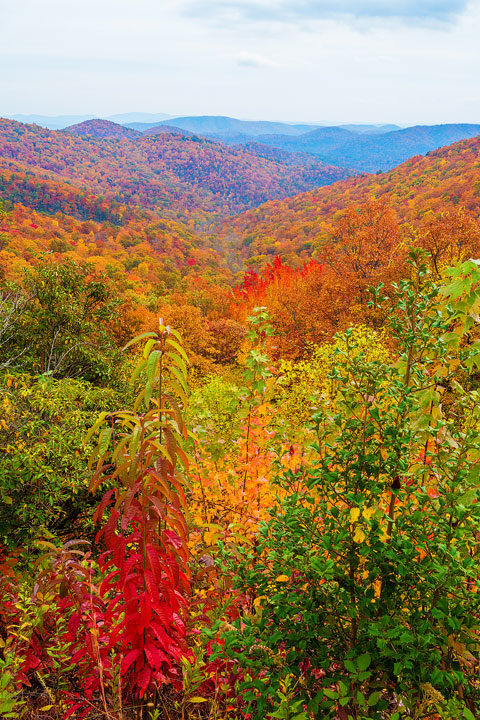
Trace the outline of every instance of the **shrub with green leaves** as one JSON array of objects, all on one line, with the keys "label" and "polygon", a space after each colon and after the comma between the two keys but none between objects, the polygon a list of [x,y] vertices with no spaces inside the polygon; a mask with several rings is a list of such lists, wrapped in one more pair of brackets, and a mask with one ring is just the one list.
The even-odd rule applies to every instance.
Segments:
[{"label": "shrub with green leaves", "polygon": [[342,333],[336,336],[334,342],[327,342],[312,347],[311,356],[296,363],[290,360],[280,360],[278,369],[280,380],[276,396],[276,424],[287,426],[291,431],[293,419],[299,430],[307,430],[304,424],[308,424],[321,396],[328,395],[332,386],[331,375],[339,354],[346,351],[348,341],[350,354],[354,349],[366,360],[389,360],[389,351],[385,344],[383,333],[364,325],[351,327],[346,336]]},{"label": "shrub with green leaves", "polygon": [[106,277],[95,272],[93,265],[86,263],[78,264],[71,260],[60,263],[53,262],[48,258],[42,258],[38,265],[26,271],[21,286],[10,283],[0,283],[0,367],[5,366],[36,374],[48,374],[58,377],[80,377],[98,384],[105,384],[117,378],[117,368],[123,361],[116,345],[108,324],[117,316],[117,308],[120,303]]},{"label": "shrub with green leaves", "polygon": [[15,547],[47,532],[63,534],[72,532],[73,524],[82,518],[89,518],[91,505],[95,500],[88,495],[89,470],[87,457],[89,449],[83,446],[84,436],[100,411],[119,403],[121,395],[116,391],[97,388],[83,381],[70,379],[58,380],[44,376],[37,377],[9,374],[0,378],[0,492],[2,499],[0,507],[0,546]]},{"label": "shrub with green leaves", "polygon": [[241,406],[241,392],[240,388],[218,375],[214,375],[207,378],[203,385],[192,393],[190,400],[189,421],[196,435],[205,447],[210,457],[215,461],[219,458],[236,451],[235,442],[238,436],[240,421],[238,417],[238,413]]},{"label": "shrub with green leaves", "polygon": [[[353,331],[345,334],[345,346],[337,346],[335,362],[329,375],[333,390],[321,399],[315,420],[314,460],[307,466],[276,479],[286,493],[272,510],[270,520],[262,525],[255,545],[229,566],[246,601],[244,613],[224,635],[226,655],[242,669],[243,679],[237,690],[254,720],[271,717],[304,720],[309,717],[375,720],[428,717],[432,713],[471,720],[480,714],[478,617],[480,613],[479,546],[480,529],[479,476],[480,448],[480,393],[473,377],[480,366],[479,342],[476,338],[480,295],[480,270],[475,262],[467,262],[453,270],[449,284],[438,288],[414,254],[411,278],[397,286],[396,310],[391,319],[391,332],[398,354],[394,361],[365,356]],[[469,383],[460,384],[458,377],[469,377]]]}]

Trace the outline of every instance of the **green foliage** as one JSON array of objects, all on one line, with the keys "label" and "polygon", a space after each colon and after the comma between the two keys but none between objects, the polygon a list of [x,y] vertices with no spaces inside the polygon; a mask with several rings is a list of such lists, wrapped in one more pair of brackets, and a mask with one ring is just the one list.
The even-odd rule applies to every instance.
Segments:
[{"label": "green foliage", "polygon": [[0,378],[0,405],[2,412],[0,423],[0,492],[3,501],[0,507],[0,543],[10,547],[25,543],[46,532],[60,533],[71,532],[74,523],[88,518],[91,501],[88,497],[88,454],[83,445],[83,437],[100,410],[119,403],[119,393],[97,388],[83,381],[70,379],[58,380],[44,376],[36,378],[26,375],[9,375]]},{"label": "green foliage", "polygon": [[189,418],[194,433],[200,439],[205,450],[214,461],[226,455],[237,451],[235,444],[239,434],[239,423],[238,412],[241,406],[240,389],[217,374],[207,378],[204,385],[191,394],[189,406]]},{"label": "green foliage", "polygon": [[0,660],[0,717],[5,718],[17,718],[19,717],[18,713],[23,703],[19,702],[18,693],[14,687],[13,676],[9,671],[9,661],[4,661]]},{"label": "green foliage", "polygon": [[267,380],[272,374],[268,367],[269,358],[265,351],[265,343],[267,338],[273,336],[274,331],[271,325],[267,308],[263,307],[254,307],[254,314],[248,318],[249,326],[249,330],[247,336],[252,345],[251,349],[245,361],[245,368],[244,379],[246,384],[251,384],[251,392],[260,394],[265,391]]},{"label": "green foliage", "polygon": [[244,361],[245,366],[242,377],[243,384],[233,384],[219,375],[211,376],[193,395],[190,402],[190,413],[195,434],[199,437],[205,450],[214,461],[229,455],[238,454],[238,441],[245,423],[249,424],[252,411],[261,404],[271,392],[273,385],[273,376],[269,366],[269,358],[266,352],[266,339],[273,334],[266,308],[254,308],[254,315],[248,318],[249,324],[248,339],[251,345]]},{"label": "green foliage", "polygon": [[[112,290],[105,277],[95,275],[93,267],[87,263],[79,265],[72,261],[58,264],[44,260],[41,264],[26,272],[22,288],[5,286],[2,291],[2,298],[16,298],[19,294],[22,299],[22,312],[6,343],[1,346],[2,360],[25,371],[41,374],[51,374],[57,377],[82,377],[89,381],[104,383],[112,377],[116,365],[120,359],[107,325],[115,316],[119,301],[112,297]],[[2,325],[12,312],[12,301],[0,305],[2,312]]]},{"label": "green foliage", "polygon": [[386,346],[384,334],[362,325],[351,328],[347,334],[341,332],[333,342],[321,344],[313,347],[310,357],[296,363],[289,360],[281,360],[279,364],[281,379],[277,394],[278,411],[277,422],[290,426],[293,416],[298,423],[299,428],[308,423],[321,398],[330,396],[333,386],[330,376],[337,361],[338,354],[346,353],[348,348],[350,352],[356,352],[368,361],[379,360],[388,361],[390,354]]},{"label": "green foliage", "polygon": [[[345,334],[345,348],[337,347],[330,375],[331,393],[323,398],[315,417],[316,440],[312,462],[297,472],[290,471],[277,479],[282,497],[271,511],[271,519],[261,526],[257,544],[230,568],[254,612],[243,616],[236,629],[225,634],[226,651],[247,673],[240,688],[252,718],[281,717],[286,700],[282,686],[293,676],[297,692],[288,700],[289,707],[333,719],[343,707],[349,718],[378,719],[395,710],[397,718],[432,712],[455,701],[478,717],[480,702],[476,676],[480,647],[476,631],[480,605],[477,539],[480,529],[479,477],[480,443],[480,395],[477,389],[465,389],[457,380],[460,369],[464,374],[478,367],[478,348],[472,337],[480,279],[477,265],[468,262],[454,271],[452,284],[440,290],[413,256],[413,279],[403,281],[397,289],[397,311],[390,321],[399,356],[394,363],[382,357],[365,357],[352,330]],[[448,412],[443,412],[442,397],[449,396]],[[433,692],[425,693],[429,682]]]}]

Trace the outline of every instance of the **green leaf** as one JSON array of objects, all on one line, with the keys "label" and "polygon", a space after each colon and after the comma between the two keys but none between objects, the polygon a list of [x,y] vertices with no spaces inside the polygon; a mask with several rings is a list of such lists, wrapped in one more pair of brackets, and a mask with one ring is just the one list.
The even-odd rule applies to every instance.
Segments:
[{"label": "green leaf", "polygon": [[183,390],[185,396],[188,395],[188,389],[185,378],[176,366],[169,366],[169,372],[177,379],[178,383]]},{"label": "green leaf", "polygon": [[368,653],[364,653],[357,658],[356,661],[357,666],[360,671],[364,671],[365,670],[369,667],[371,662],[371,658],[369,654]]},{"label": "green leaf", "polygon": [[84,442],[86,446],[91,438],[104,422],[104,421],[108,414],[107,412],[101,412],[99,416],[94,425],[90,428],[85,437]]},{"label": "green leaf", "polygon": [[154,338],[156,337],[156,333],[152,331],[148,332],[143,333],[129,341],[122,349],[125,350],[134,344],[147,337]]},{"label": "green leaf", "polygon": [[381,696],[381,692],[375,691],[369,696],[367,701],[369,706],[372,707],[376,705],[379,701]]},{"label": "green leaf", "polygon": [[147,375],[149,383],[153,385],[153,382],[157,365],[160,360],[162,356],[162,352],[159,350],[154,350],[149,354],[147,362]]},{"label": "green leaf", "polygon": [[356,665],[350,660],[345,660],[344,663],[345,668],[351,673],[355,673],[357,669]]},{"label": "green leaf", "polygon": [[187,368],[185,362],[180,355],[174,352],[168,352],[168,356],[169,360],[175,363],[180,370],[182,374],[186,379],[187,376]]},{"label": "green leaf", "polygon": [[185,351],[181,345],[170,337],[169,337],[166,342],[168,344],[175,348],[179,354],[180,354],[187,365],[189,364],[189,360],[187,355]]},{"label": "green leaf", "polygon": [[366,704],[364,696],[362,692],[361,691],[357,691],[356,695],[356,699],[357,703],[360,707],[365,707]]},{"label": "green leaf", "polygon": [[103,430],[100,436],[98,447],[100,456],[105,455],[109,445],[112,434],[112,430],[109,426]]}]

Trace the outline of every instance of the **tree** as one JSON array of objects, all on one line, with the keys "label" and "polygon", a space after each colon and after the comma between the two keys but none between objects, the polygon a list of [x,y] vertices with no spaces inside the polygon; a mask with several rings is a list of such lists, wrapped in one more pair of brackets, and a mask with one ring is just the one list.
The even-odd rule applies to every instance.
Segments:
[{"label": "tree", "polygon": [[340,290],[351,285],[352,294],[360,294],[362,301],[366,302],[366,288],[386,279],[392,272],[392,264],[399,259],[399,247],[400,239],[399,226],[393,210],[385,200],[370,200],[359,206],[348,208],[336,224],[329,241],[324,247],[319,250],[319,254],[337,275]]},{"label": "tree", "polygon": [[439,279],[447,267],[467,259],[471,256],[475,256],[480,243],[480,227],[477,219],[472,214],[466,213],[462,208],[437,214],[429,213],[424,217],[419,232],[419,240],[422,247],[427,251],[432,268]]},{"label": "tree", "polygon": [[59,264],[44,260],[36,268],[26,270],[22,287],[4,286],[3,294],[5,306],[4,315],[6,321],[15,308],[23,307],[20,322],[16,323],[15,332],[11,332],[2,353],[2,362],[10,362],[29,372],[50,374],[56,377],[79,377],[96,382],[104,382],[113,371],[113,360],[117,352],[106,324],[116,315],[119,302],[114,296],[105,276],[96,274],[88,263],[78,264],[70,260]]}]

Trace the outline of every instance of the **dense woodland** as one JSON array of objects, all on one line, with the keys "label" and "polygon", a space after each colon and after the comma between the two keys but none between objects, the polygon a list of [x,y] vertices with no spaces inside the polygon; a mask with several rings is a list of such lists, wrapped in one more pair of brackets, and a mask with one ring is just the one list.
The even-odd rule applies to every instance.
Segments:
[{"label": "dense woodland", "polygon": [[480,558],[480,481],[480,138],[474,137],[411,159],[387,173],[349,177],[348,171],[257,143],[232,148],[195,136],[172,132],[147,135],[96,120],[59,132],[1,119],[0,123],[0,717],[47,720],[318,720],[476,720],[480,715]]}]

